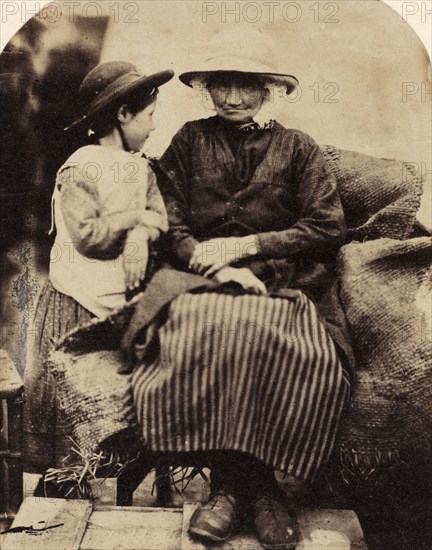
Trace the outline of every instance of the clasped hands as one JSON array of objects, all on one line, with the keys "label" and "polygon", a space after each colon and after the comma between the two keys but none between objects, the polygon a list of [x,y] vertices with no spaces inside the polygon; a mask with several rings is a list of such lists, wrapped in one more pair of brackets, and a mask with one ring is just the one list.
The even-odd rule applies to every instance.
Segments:
[{"label": "clasped hands", "polygon": [[202,275],[207,278],[214,277],[218,282],[223,283],[231,281],[237,282],[245,289],[261,294],[266,293],[266,288],[263,282],[255,276],[251,270],[247,268],[236,268],[229,265],[232,263],[258,254],[258,242],[255,235],[241,237],[214,238],[197,244],[195,248],[189,263],[189,268],[193,271]]}]

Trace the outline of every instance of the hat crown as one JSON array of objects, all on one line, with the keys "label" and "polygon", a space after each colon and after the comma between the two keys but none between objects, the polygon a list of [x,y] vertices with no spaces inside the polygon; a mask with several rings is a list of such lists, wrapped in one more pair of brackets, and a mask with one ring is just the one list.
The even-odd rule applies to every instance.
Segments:
[{"label": "hat crown", "polygon": [[278,68],[275,62],[270,61],[266,58],[262,57],[233,53],[228,55],[224,54],[209,57],[202,63],[202,68],[211,71],[243,72],[248,73],[261,73],[265,74],[272,73],[276,74],[279,73]]},{"label": "hat crown", "polygon": [[180,80],[188,86],[192,86],[194,80],[204,81],[213,73],[217,72],[238,73],[245,73],[263,76],[269,82],[278,83],[285,86],[287,95],[292,93],[298,85],[298,80],[292,75],[280,72],[277,62],[276,49],[274,44],[268,37],[256,30],[242,36],[243,40],[239,40],[238,34],[234,34],[230,28],[216,34],[208,43],[207,54],[195,68],[179,75]]},{"label": "hat crown", "polygon": [[233,64],[238,63],[237,70],[241,71],[243,68],[247,73],[250,66],[257,65],[258,69],[267,70],[267,72],[279,72],[277,65],[275,52],[277,47],[269,37],[256,30],[252,30],[243,36],[243,40],[239,40],[237,33],[234,34],[230,29],[226,29],[217,33],[208,43],[204,64],[214,67],[220,62],[222,70],[228,65],[231,58]]},{"label": "hat crown", "polygon": [[79,126],[83,122],[92,120],[97,115],[108,109],[113,109],[118,106],[120,101],[131,99],[133,94],[143,94],[149,98],[155,99],[156,90],[171,79],[175,73],[171,70],[162,71],[146,76],[132,63],[124,61],[108,61],[97,66],[89,72],[82,82],[78,94],[81,109],[83,114],[69,126],[65,130]]},{"label": "hat crown", "polygon": [[88,104],[115,82],[126,75],[135,75],[137,78],[141,75],[139,69],[131,63],[122,61],[112,61],[103,63],[92,69],[84,79],[79,89],[79,95],[80,99],[83,103]]}]

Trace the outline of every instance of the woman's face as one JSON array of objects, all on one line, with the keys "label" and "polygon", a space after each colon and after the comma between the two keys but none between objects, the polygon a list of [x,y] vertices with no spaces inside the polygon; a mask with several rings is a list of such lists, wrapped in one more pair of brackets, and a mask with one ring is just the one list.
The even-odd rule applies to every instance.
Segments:
[{"label": "woman's face", "polygon": [[132,150],[137,151],[141,150],[150,133],[155,129],[153,118],[153,114],[156,107],[156,98],[152,103],[134,115],[129,112],[127,112],[122,126],[127,143]]},{"label": "woman's face", "polygon": [[208,85],[209,92],[214,103],[217,115],[228,121],[235,122],[246,122],[252,119],[259,111],[262,105],[264,98],[264,90],[262,85],[258,82],[245,75],[228,74],[219,77]]}]

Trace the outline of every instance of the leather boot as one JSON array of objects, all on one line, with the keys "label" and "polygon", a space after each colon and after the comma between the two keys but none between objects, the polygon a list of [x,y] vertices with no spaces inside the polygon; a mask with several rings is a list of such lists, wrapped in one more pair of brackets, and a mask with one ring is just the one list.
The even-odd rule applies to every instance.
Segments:
[{"label": "leather boot", "polygon": [[231,535],[237,516],[237,507],[238,503],[235,496],[220,489],[218,492],[211,494],[208,502],[196,509],[191,518],[189,526],[189,534],[193,537],[213,542],[222,542],[227,540]]},{"label": "leather boot", "polygon": [[189,527],[189,532],[191,536],[213,542],[221,542],[226,540],[231,536],[233,529],[238,527],[243,518],[245,505],[245,474],[242,462],[238,458],[239,452],[211,452],[209,463],[211,470],[211,493],[208,501],[196,510],[192,516]]},{"label": "leather boot", "polygon": [[290,508],[282,492],[271,491],[266,494],[258,495],[253,501],[251,506],[253,517],[253,530],[258,540],[265,550],[291,550],[296,548],[299,533],[298,526],[294,510]]}]

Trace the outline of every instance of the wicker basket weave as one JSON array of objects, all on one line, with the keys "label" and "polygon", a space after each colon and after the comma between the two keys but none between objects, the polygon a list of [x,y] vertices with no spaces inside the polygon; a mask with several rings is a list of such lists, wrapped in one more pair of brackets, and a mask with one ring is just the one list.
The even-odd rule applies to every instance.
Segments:
[{"label": "wicker basket weave", "polygon": [[342,424],[340,438],[342,451],[358,468],[366,470],[387,461],[394,462],[408,454],[417,453],[419,449],[431,449],[432,445],[432,239],[428,237],[401,241],[382,239],[365,243],[354,243],[344,247],[340,256],[341,296],[350,326],[357,366],[357,382],[349,410]]},{"label": "wicker basket weave", "polygon": [[396,239],[403,239],[409,237],[415,221],[423,189],[421,176],[415,174],[410,164],[395,160],[379,158],[350,151],[338,149],[332,146],[326,145],[322,149],[327,162],[336,178],[338,190],[344,210],[348,231],[349,239],[361,241],[386,237]]},{"label": "wicker basket weave", "polygon": [[120,310],[103,320],[93,320],[73,330],[59,342],[49,358],[49,365],[56,378],[60,405],[64,410],[69,421],[77,444],[84,453],[91,454],[108,440],[113,441],[140,441],[130,383],[130,375],[120,374],[117,370],[126,360],[120,349],[120,341],[139,297]]}]

